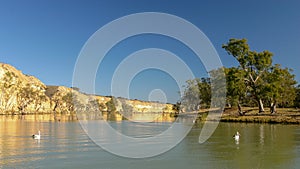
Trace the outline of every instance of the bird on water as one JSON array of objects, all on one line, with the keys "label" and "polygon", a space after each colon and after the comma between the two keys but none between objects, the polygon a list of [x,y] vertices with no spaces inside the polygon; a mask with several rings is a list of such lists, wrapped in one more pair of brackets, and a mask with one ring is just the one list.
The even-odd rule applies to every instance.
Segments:
[{"label": "bird on water", "polygon": [[239,141],[240,137],[241,136],[239,132],[237,131],[235,135],[232,137],[237,141]]},{"label": "bird on water", "polygon": [[33,134],[32,137],[34,139],[40,139],[41,137],[40,131],[39,129],[38,134]]}]

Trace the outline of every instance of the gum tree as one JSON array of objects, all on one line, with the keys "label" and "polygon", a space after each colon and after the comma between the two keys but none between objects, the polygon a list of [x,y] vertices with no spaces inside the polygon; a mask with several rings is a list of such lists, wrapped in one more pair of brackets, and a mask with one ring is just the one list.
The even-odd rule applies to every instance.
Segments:
[{"label": "gum tree", "polygon": [[264,107],[262,99],[264,94],[263,87],[264,79],[262,79],[263,75],[268,71],[272,64],[272,58],[273,54],[271,52],[267,51],[260,52],[252,51],[250,49],[246,39],[230,39],[228,43],[225,44],[221,47],[223,48],[227,51],[229,55],[231,55],[237,60],[239,64],[238,68],[241,72],[242,73],[244,78],[245,84],[249,89],[249,91],[253,97],[257,102],[259,108],[259,112],[264,112]]},{"label": "gum tree", "polygon": [[291,74],[291,70],[287,68],[281,68],[280,64],[275,64],[275,65],[271,67],[270,71],[266,74],[265,81],[266,82],[264,86],[265,88],[264,90],[266,94],[265,95],[270,105],[270,110],[272,114],[277,112],[276,111],[276,106],[277,104],[281,106],[282,107],[288,107],[292,106],[294,101],[296,97],[296,90],[295,86],[297,82],[294,80],[295,76],[296,75]]},{"label": "gum tree", "polygon": [[240,115],[244,115],[244,113],[242,110],[242,105],[241,107],[242,100],[246,97],[247,93],[247,87],[245,83],[243,71],[241,71],[237,68],[233,67],[231,68],[225,68],[226,80],[227,92],[226,99],[228,105],[229,103],[230,107],[232,106],[237,106],[238,108],[238,112]]}]

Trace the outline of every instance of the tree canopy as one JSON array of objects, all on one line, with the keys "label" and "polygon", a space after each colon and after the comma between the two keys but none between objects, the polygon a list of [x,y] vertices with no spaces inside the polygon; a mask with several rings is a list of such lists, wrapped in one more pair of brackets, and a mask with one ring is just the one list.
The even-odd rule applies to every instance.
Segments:
[{"label": "tree canopy", "polygon": [[[234,106],[238,106],[238,113],[243,116],[245,112],[242,111],[242,106],[251,106],[254,102],[258,107],[260,112],[265,112],[264,105],[268,105],[270,107],[271,113],[276,113],[276,106],[284,107],[299,106],[299,86],[295,87],[297,83],[291,69],[287,68],[282,68],[280,64],[273,64],[272,58],[274,54],[266,50],[259,52],[251,50],[246,39],[230,39],[227,43],[222,45],[222,46],[228,54],[236,59],[238,63],[238,66],[229,68],[222,68],[226,76],[226,102],[229,107]],[[210,85],[219,83],[211,83],[211,79],[219,79],[215,77],[210,78],[193,79],[186,82],[187,83],[183,100],[187,100],[194,105],[194,108],[198,106],[202,107],[209,107],[211,100],[211,90],[218,90],[217,86]],[[210,76],[214,76],[213,72],[217,72],[219,70],[213,70],[210,72]]]}]

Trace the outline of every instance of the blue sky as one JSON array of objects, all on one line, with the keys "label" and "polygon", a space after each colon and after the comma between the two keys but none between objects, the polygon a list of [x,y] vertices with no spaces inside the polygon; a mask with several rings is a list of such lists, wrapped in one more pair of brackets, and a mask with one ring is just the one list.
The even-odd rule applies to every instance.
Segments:
[{"label": "blue sky", "polygon": [[[239,1],[235,0],[229,1],[216,0],[198,1],[136,0],[138,1],[128,0],[118,1],[114,0],[100,1],[69,1],[65,0],[49,1],[30,0],[26,1],[2,0],[0,4],[0,62],[8,63],[23,71],[23,73],[35,76],[47,85],[58,85],[71,86],[74,66],[79,53],[84,44],[93,33],[106,24],[120,17],[139,12],[162,12],[171,14],[181,17],[194,24],[205,33],[215,47],[220,56],[223,65],[227,67],[236,66],[237,62],[221,48],[222,44],[226,43],[229,38],[247,38],[251,48],[257,51],[268,50],[274,53],[273,62],[293,69],[298,83],[300,79],[300,69],[299,65],[300,47],[300,2],[296,0],[287,1],[267,0]],[[110,88],[111,78],[115,68],[122,60],[127,55],[137,50],[153,47],[161,48],[172,51],[181,57],[193,70],[198,77],[206,74],[202,64],[193,57],[186,57],[193,54],[178,42],[162,37],[147,35],[143,37],[138,36],[129,39],[112,49],[110,53],[99,67],[96,81],[97,93],[103,95],[110,95]],[[174,79],[167,74],[154,70],[149,70],[139,73],[133,81],[130,89],[132,98],[147,100],[151,91],[157,88],[164,90],[167,97],[167,102],[174,102],[178,97],[178,86],[174,85]]]}]

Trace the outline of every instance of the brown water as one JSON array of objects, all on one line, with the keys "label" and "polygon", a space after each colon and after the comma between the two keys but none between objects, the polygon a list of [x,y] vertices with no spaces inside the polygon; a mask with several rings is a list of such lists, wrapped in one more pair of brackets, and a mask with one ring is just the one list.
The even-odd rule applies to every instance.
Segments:
[{"label": "brown water", "polygon": [[[269,168],[300,168],[300,129],[298,125],[249,124],[239,123],[220,123],[217,129],[209,140],[202,144],[198,144],[198,139],[202,125],[196,124],[186,138],[173,149],[161,155],[155,157],[143,159],[134,159],[119,157],[111,154],[105,151],[92,142],[82,129],[80,125],[77,121],[63,121],[59,122],[48,119],[44,116],[20,117],[0,116],[0,168],[86,168],[121,169],[144,168],[142,169],[169,168],[175,169],[214,168],[260,168],[264,169]],[[126,121],[110,123],[116,128],[127,128],[127,131],[135,131],[135,133],[149,136],[158,131],[156,124],[155,132],[151,125],[138,125],[134,127]],[[41,129],[42,137],[40,141],[31,138],[32,134],[36,132]],[[241,134],[241,138],[238,143],[233,140],[232,135],[238,130]],[[163,130],[170,122],[161,124]]]}]

